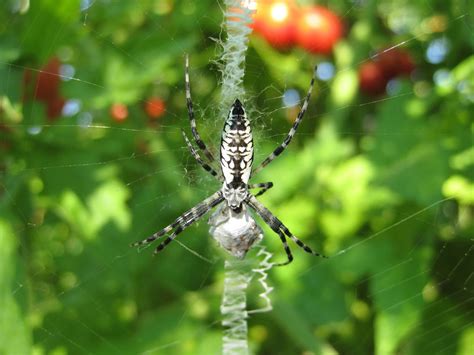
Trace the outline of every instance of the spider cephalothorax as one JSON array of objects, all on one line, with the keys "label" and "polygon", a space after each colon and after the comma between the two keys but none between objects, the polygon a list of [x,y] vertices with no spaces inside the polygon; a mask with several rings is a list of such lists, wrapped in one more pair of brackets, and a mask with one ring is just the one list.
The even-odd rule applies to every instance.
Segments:
[{"label": "spider cephalothorax", "polygon": [[230,208],[236,211],[240,210],[243,203],[249,194],[248,189],[248,185],[243,183],[237,184],[228,184],[224,182],[222,189],[222,194],[227,203]]},{"label": "spider cephalothorax", "polygon": [[[251,127],[242,103],[237,98],[233,104],[223,127],[220,149],[220,170],[216,170],[211,166],[216,160],[201,138],[197,130],[190,90],[189,71],[189,62],[186,56],[185,84],[186,88],[186,97],[191,129],[195,143],[205,156],[206,162],[192,144],[183,131],[183,136],[192,155],[203,168],[222,183],[222,188],[206,199],[180,216],[171,224],[147,238],[131,245],[138,246],[148,244],[171,232],[167,238],[155,249],[155,253],[161,251],[181,232],[190,225],[201,218],[215,206],[222,204],[209,219],[210,233],[221,246],[236,257],[243,258],[252,245],[261,239],[263,234],[250,212],[254,210],[272,230],[278,234],[286,252],[288,259],[285,263],[277,264],[282,266],[294,260],[286,239],[289,238],[305,251],[318,256],[323,256],[313,251],[289,231],[287,227],[255,198],[265,192],[274,185],[270,182],[254,184],[249,184],[250,177],[263,168],[284,151],[293,137],[307,109],[314,81],[314,74],[301,109],[292,127],[284,140],[256,169],[252,170],[254,153]],[[260,188],[259,192],[254,195],[248,190]]]}]

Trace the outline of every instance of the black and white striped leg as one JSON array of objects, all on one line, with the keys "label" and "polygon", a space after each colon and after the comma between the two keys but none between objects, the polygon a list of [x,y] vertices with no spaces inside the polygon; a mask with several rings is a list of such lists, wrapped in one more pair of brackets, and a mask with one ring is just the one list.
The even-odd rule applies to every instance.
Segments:
[{"label": "black and white striped leg", "polygon": [[174,229],[173,233],[158,246],[155,250],[155,254],[162,250],[167,245],[181,232],[189,226],[200,219],[203,216],[211,209],[220,203],[224,200],[221,191],[218,191],[194,207],[184,213],[180,216],[172,223],[144,240],[135,242],[130,245],[132,247],[139,247],[150,243],[170,232]]},{"label": "black and white striped leg", "polygon": [[308,106],[315,80],[316,76],[316,67],[315,67],[308,91],[302,106],[294,123],[288,134],[284,140],[282,144],[281,144],[251,173],[254,175],[260,171],[284,151],[291,141],[296,132],[297,129],[304,116],[304,115],[307,110]]},{"label": "black and white striped leg", "polygon": [[281,229],[285,234],[288,237],[307,253],[320,257],[324,258],[328,258],[328,257],[324,255],[314,251],[308,246],[305,244],[290,232],[287,227],[282,224],[281,225]]},{"label": "black and white striped leg", "polygon": [[288,260],[287,261],[282,263],[277,263],[273,265],[275,266],[283,266],[287,265],[291,263],[293,259],[293,256],[289,247],[287,243],[286,238],[282,231],[280,230],[279,230],[275,232],[277,232],[283,244],[285,251],[287,255]]},{"label": "black and white striped leg", "polygon": [[291,253],[286,243],[286,239],[281,238],[282,233],[284,233],[284,236],[288,237],[307,253],[317,256],[327,258],[327,257],[319,253],[313,251],[310,247],[305,244],[290,232],[286,226],[276,217],[262,204],[251,194],[246,200],[246,202],[265,222],[272,230],[279,234],[280,238],[283,243],[288,256],[289,261],[285,265],[291,262],[292,258],[290,258]]},{"label": "black and white striped leg", "polygon": [[264,183],[250,184],[248,187],[249,189],[262,188],[258,193],[254,195],[255,197],[259,196],[263,194],[268,190],[273,187],[273,183],[271,182],[268,182]]},{"label": "black and white striped leg", "polygon": [[203,151],[204,155],[208,158],[210,162],[217,161],[212,154],[208,149],[198,133],[195,118],[191,96],[190,84],[189,71],[189,58],[186,54],[185,63],[185,92],[188,112],[192,133],[195,141],[198,147]]},{"label": "black and white striped leg", "polygon": [[182,129],[182,134],[185,141],[190,152],[197,162],[208,172],[219,180],[223,180],[221,174],[217,173],[210,165],[204,162],[199,154],[196,150],[192,145],[185,132]]}]

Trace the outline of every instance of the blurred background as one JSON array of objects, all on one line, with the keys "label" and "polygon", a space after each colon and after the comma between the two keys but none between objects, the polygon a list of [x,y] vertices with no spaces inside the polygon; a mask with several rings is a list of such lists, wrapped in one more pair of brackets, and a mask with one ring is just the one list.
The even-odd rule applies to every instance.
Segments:
[{"label": "blurred background", "polygon": [[[220,302],[223,285],[223,255],[208,233],[207,217],[187,230],[157,257],[152,257],[152,247],[138,252],[128,245],[151,234],[218,189],[220,185],[193,161],[182,138],[180,128],[190,132],[184,93],[184,54],[189,53],[191,83],[198,124],[204,139],[216,153],[224,120],[219,109],[221,68],[219,40],[225,40],[223,1],[152,0],[134,1],[98,0],[37,1],[5,0],[0,10],[0,354],[216,354],[221,352]],[[247,54],[244,102],[253,123],[257,164],[283,140],[295,118],[310,81],[313,65],[318,64],[317,80],[308,111],[289,149],[252,180],[256,182],[272,181],[275,187],[260,198],[299,238],[331,259],[314,258],[289,242],[296,260],[289,266],[269,270],[273,311],[249,318],[249,343],[254,354],[474,354],[474,226],[474,159],[472,114],[474,100],[473,3],[468,1],[270,0],[249,3],[257,12]],[[279,238],[266,226],[263,244],[274,253],[274,262],[286,260]],[[248,295],[249,308],[259,307],[258,287],[252,287]]]}]

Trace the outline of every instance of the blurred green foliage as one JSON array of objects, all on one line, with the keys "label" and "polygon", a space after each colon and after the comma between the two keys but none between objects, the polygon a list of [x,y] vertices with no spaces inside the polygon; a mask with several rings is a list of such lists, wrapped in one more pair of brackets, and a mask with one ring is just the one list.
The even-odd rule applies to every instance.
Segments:
[{"label": "blurred green foliage", "polygon": [[[222,289],[222,258],[208,234],[206,222],[191,227],[179,237],[185,245],[215,262],[206,263],[175,242],[155,259],[149,249],[138,255],[128,244],[149,235],[220,187],[190,159],[179,130],[188,130],[183,85],[183,53],[190,53],[193,93],[203,137],[217,149],[223,118],[216,116],[219,98],[218,44],[212,39],[221,37],[222,4],[214,1],[59,1],[32,1],[26,14],[16,14],[13,0],[0,8],[0,354],[216,354],[221,350],[219,305]],[[254,123],[258,162],[281,141],[291,125],[285,118],[293,111],[282,108],[281,95],[287,86],[305,92],[313,63],[330,60],[335,66],[335,77],[327,82],[320,81],[305,119],[291,147],[253,181],[273,181],[276,186],[261,199],[298,237],[333,258],[326,261],[312,258],[293,246],[296,261],[288,267],[271,270],[273,312],[253,316],[249,321],[251,351],[261,354],[428,354],[472,354],[474,341],[473,262],[474,167],[473,128],[474,73],[472,3],[465,1],[334,1],[329,4],[345,21],[348,33],[331,58],[311,56],[299,49],[278,53],[260,38],[252,36],[249,48],[245,84],[248,94],[246,101]],[[42,103],[22,100],[23,80],[26,70],[38,71],[53,55],[74,69],[74,79],[61,81],[61,95],[80,103],[80,111],[49,121]],[[376,51],[396,44],[412,54],[417,66],[413,76],[395,80],[386,96],[374,98],[358,93],[357,68]],[[157,122],[147,119],[142,107],[151,94],[166,100],[167,114]],[[433,39],[447,39],[449,50],[442,62],[430,63],[426,54]],[[123,123],[113,122],[107,110],[116,102],[128,105],[130,117]],[[266,227],[264,242],[280,261],[285,256],[278,238]],[[249,294],[250,307],[256,307],[258,289]]]}]

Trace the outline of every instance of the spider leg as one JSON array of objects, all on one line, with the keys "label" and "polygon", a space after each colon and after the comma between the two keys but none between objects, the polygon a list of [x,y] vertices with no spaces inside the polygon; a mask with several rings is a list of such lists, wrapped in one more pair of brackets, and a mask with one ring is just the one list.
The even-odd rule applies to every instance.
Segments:
[{"label": "spider leg", "polygon": [[260,183],[247,185],[249,189],[262,188],[256,195],[255,193],[255,197],[259,196],[263,194],[268,190],[273,187],[273,183],[272,182],[268,182],[264,183]]},{"label": "spider leg", "polygon": [[308,91],[301,109],[298,114],[296,119],[293,125],[288,134],[282,143],[252,172],[252,175],[256,174],[283,152],[287,146],[288,146],[292,139],[295,134],[298,127],[301,122],[308,107],[309,101],[311,95],[315,80],[316,74],[316,67],[315,67]]},{"label": "spider leg", "polygon": [[219,180],[221,180],[221,174],[217,173],[210,165],[204,162],[199,154],[196,150],[192,145],[185,133],[182,129],[182,134],[185,141],[190,152],[197,162],[208,172]]},{"label": "spider leg", "polygon": [[221,191],[217,191],[217,192],[187,211],[177,218],[176,218],[174,222],[144,240],[135,242],[130,245],[132,247],[139,247],[150,243],[170,232],[175,229],[173,233],[158,246],[155,250],[155,254],[160,251],[176,237],[181,232],[193,223],[197,221],[211,209],[220,203],[224,200]]},{"label": "spider leg", "polygon": [[290,232],[286,226],[276,217],[262,204],[252,195],[249,195],[249,196],[246,200],[246,202],[264,221],[274,232],[278,233],[283,244],[286,252],[288,256],[288,262],[284,263],[283,265],[289,264],[292,260],[291,252],[286,242],[285,236],[289,238],[294,242],[306,252],[313,255],[325,258],[328,258],[321,254],[314,251],[308,246]]},{"label": "spider leg", "polygon": [[187,105],[188,112],[192,133],[195,141],[198,147],[203,151],[205,156],[212,162],[216,160],[212,154],[208,149],[203,141],[200,136],[197,130],[192,100],[191,95],[189,73],[189,58],[186,54],[185,63],[185,89]]},{"label": "spider leg", "polygon": [[279,230],[275,232],[277,232],[283,244],[285,251],[287,255],[288,260],[287,261],[282,263],[277,263],[273,265],[277,266],[283,266],[287,265],[291,263],[293,259],[293,254],[292,256],[291,250],[288,245],[285,236],[281,230]]}]

